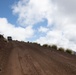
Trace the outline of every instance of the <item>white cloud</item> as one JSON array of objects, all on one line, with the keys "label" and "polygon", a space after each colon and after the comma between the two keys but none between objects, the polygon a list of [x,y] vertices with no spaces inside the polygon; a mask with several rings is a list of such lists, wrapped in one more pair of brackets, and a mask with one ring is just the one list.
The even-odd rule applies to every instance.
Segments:
[{"label": "white cloud", "polygon": [[59,31],[55,30],[57,31],[53,30],[55,31],[48,31],[46,36],[42,37],[41,37],[35,41],[42,44],[42,45],[45,44],[49,44],[50,45],[55,44],[59,47],[62,47],[66,49],[67,48],[69,48],[75,51],[76,51],[76,41],[75,43],[76,40],[74,40],[75,38],[74,36],[71,41],[69,36],[69,38],[66,38],[70,35],[65,36],[67,35],[63,34],[63,32]]},{"label": "white cloud", "polygon": [[48,28],[40,26],[41,27],[37,30],[40,32],[45,33],[48,31]]},{"label": "white cloud", "polygon": [[[13,13],[18,15],[18,22],[22,25],[33,25],[43,20],[43,18],[47,18],[50,23],[52,19],[49,17],[53,16],[51,15],[53,8],[51,7],[53,7],[51,3],[51,0],[39,0],[41,1],[37,0],[28,0],[28,2],[25,1],[27,0],[20,0],[19,2],[12,7],[13,11]],[[50,10],[49,11],[49,9],[50,9]],[[50,19],[50,20],[49,21],[49,19]]]},{"label": "white cloud", "polygon": [[[44,26],[41,26],[39,30],[39,32],[44,32],[47,34],[43,37],[41,36],[40,38],[36,40],[38,42],[43,44],[44,43],[54,43],[58,45],[58,46],[62,46],[66,48],[68,48],[68,47],[76,51],[76,46],[75,48],[76,42],[76,18],[75,20],[76,14],[76,1],[74,0],[39,0],[41,1],[37,0],[19,0],[21,1],[17,1],[19,2],[15,4],[12,9],[13,9],[13,13],[18,15],[18,21],[21,25],[26,26],[34,26],[32,25],[39,23],[37,22],[41,22],[44,18],[47,19],[48,23],[47,27],[46,25],[47,28],[44,28]],[[50,40],[47,40],[48,39]]]},{"label": "white cloud", "polygon": [[[46,36],[43,37],[40,37],[40,39],[37,40],[37,42],[41,43],[41,44],[47,43],[48,44],[49,43],[49,44],[57,44],[57,42],[59,41],[59,39],[61,39],[62,36],[61,35],[63,34],[60,32],[59,31],[48,31]],[[44,39],[45,39],[45,40]],[[44,41],[43,40],[44,40]]]},{"label": "white cloud", "polygon": [[32,37],[34,33],[34,32],[31,26],[27,26],[26,28],[18,27],[16,27],[8,22],[6,18],[0,18],[0,32],[2,35],[3,33],[5,37],[9,36],[13,36],[11,37],[15,40],[22,40],[26,41],[27,39]]}]

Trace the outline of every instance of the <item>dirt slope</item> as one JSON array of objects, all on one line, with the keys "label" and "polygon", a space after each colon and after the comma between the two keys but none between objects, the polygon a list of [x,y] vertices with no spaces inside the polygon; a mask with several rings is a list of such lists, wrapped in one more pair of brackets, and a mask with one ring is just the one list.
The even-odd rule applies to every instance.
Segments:
[{"label": "dirt slope", "polygon": [[[55,51],[57,50],[54,50],[51,48],[40,47],[39,45],[26,43],[20,42],[8,42],[10,43],[5,43],[6,46],[5,46],[0,49],[0,54],[1,52],[2,51],[4,52],[1,54],[0,55],[0,75],[76,75],[76,56],[71,55],[66,53]],[[4,65],[1,66],[1,64],[2,64]],[[4,44],[4,43],[3,43],[2,47]],[[1,42],[0,44],[1,46]]]}]

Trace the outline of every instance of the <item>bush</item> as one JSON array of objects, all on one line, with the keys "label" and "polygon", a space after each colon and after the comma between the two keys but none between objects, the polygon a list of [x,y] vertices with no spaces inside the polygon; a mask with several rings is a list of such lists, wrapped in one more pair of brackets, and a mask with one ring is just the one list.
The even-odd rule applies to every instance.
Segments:
[{"label": "bush", "polygon": [[2,40],[3,39],[4,41],[4,36],[0,34],[0,39]]},{"label": "bush", "polygon": [[57,46],[55,45],[50,46],[52,47],[52,48],[57,50]]},{"label": "bush", "polygon": [[57,50],[62,51],[64,52],[64,48],[61,47]]},{"label": "bush", "polygon": [[48,45],[46,44],[44,44],[43,47],[48,47]]},{"label": "bush", "polygon": [[28,40],[27,43],[30,43]]},{"label": "bush", "polygon": [[68,49],[66,49],[66,52],[70,54],[74,53],[71,51],[73,50]]},{"label": "bush", "polygon": [[32,43],[39,46],[41,46],[39,43],[35,42]]},{"label": "bush", "polygon": [[0,38],[4,38],[3,35],[0,34]]},{"label": "bush", "polygon": [[51,48],[51,45],[48,45],[49,48]]},{"label": "bush", "polygon": [[2,40],[6,42],[8,41],[6,40],[8,39],[4,38],[4,36],[0,34],[0,40]]}]

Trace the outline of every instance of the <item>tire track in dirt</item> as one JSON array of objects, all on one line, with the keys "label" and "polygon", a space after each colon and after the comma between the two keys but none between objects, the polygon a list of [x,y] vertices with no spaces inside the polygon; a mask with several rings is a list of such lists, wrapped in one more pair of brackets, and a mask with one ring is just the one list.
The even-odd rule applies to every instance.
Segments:
[{"label": "tire track in dirt", "polygon": [[[37,63],[39,62],[35,61],[35,58],[34,60],[30,54],[29,55],[29,50],[27,49],[25,49],[24,52],[20,50],[20,55],[22,56],[20,56],[22,59],[21,63],[22,61],[22,65],[25,75],[27,72],[27,75],[46,75],[39,64]],[[27,62],[26,66],[27,65],[25,69],[25,61],[26,62]],[[27,67],[27,71],[26,73],[26,69]],[[30,73],[29,71],[30,69]]]},{"label": "tire track in dirt", "polygon": [[41,47],[41,48],[38,46],[34,46],[32,43],[31,45],[26,43],[14,42],[12,42],[13,48],[12,52],[11,52],[9,57],[9,61],[7,61],[8,63],[6,67],[6,69],[3,74],[0,75],[76,75],[76,65],[74,60],[70,62],[70,60],[71,60],[73,59],[68,56],[65,56],[57,53],[54,51],[52,52],[48,50],[50,49],[45,49]]},{"label": "tire track in dirt", "polygon": [[[54,75],[64,75],[65,74],[65,75],[75,75],[76,74],[76,67],[75,67],[76,65],[74,64],[72,62],[70,63],[70,61],[66,61],[64,60],[64,58],[61,57],[62,59],[59,60],[58,58],[60,58],[60,57],[58,57],[58,55],[53,55],[53,53],[49,53],[50,55],[49,57],[47,51],[44,50],[44,51],[43,50],[40,50],[40,48],[39,49],[37,47],[35,48],[33,46],[31,48],[33,48],[31,51],[36,52],[36,54],[39,53],[38,56],[39,57],[39,54],[42,56],[40,58],[42,57],[42,60],[40,61],[40,64],[43,59],[46,60],[46,61],[43,62],[46,62],[47,64],[49,64],[50,67],[52,67],[53,70],[50,69],[49,67],[49,70],[51,70],[53,72]],[[35,56],[36,59],[38,59],[38,58],[36,58],[37,56]],[[50,64],[53,64],[50,66]],[[46,53],[44,53],[45,51]],[[63,61],[65,61],[64,63]],[[52,63],[49,62],[52,62]],[[60,71],[57,70],[60,70]],[[55,58],[57,58],[55,59]],[[48,62],[48,61],[50,61]],[[52,66],[54,66],[52,67]],[[53,67],[55,67],[53,68]],[[34,51],[33,50],[34,50]],[[37,52],[36,52],[37,51]],[[43,52],[42,52],[43,51]],[[33,54],[33,53],[32,53]],[[35,53],[34,53],[35,54]],[[41,53],[42,53],[42,54]],[[52,54],[52,55],[51,55]],[[57,57],[58,57],[58,58]],[[50,63],[50,64],[49,64]],[[46,65],[46,64],[45,64]],[[43,65],[44,66],[44,65]],[[60,69],[59,68],[60,68]],[[53,71],[54,71],[54,72]],[[60,72],[61,71],[61,72]],[[55,74],[54,74],[55,73]]]},{"label": "tire track in dirt", "polygon": [[22,75],[20,63],[18,57],[18,48],[14,48],[11,53],[8,63],[7,68],[4,74],[5,75]]},{"label": "tire track in dirt", "polygon": [[[33,61],[36,61],[39,65],[41,67],[41,70],[43,70],[44,74],[39,74],[39,75],[44,75],[45,74],[45,75],[50,75],[51,74],[52,75],[52,71],[54,71],[53,74],[54,74],[56,69],[55,68],[56,68],[56,64],[54,64],[54,62],[50,61],[51,59],[47,60],[46,55],[43,54],[44,54],[39,52],[39,50],[36,50],[32,48],[28,50],[30,52],[28,54],[30,54],[29,56],[31,55],[32,58],[33,58],[34,60],[33,60],[32,63]],[[54,65],[52,65],[50,66],[50,64],[54,64]],[[57,74],[58,70],[56,71],[56,74]],[[61,74],[63,74],[61,73]],[[28,49],[28,48],[27,48]],[[49,61],[49,62],[48,61]],[[58,74],[59,74],[59,73]]]}]

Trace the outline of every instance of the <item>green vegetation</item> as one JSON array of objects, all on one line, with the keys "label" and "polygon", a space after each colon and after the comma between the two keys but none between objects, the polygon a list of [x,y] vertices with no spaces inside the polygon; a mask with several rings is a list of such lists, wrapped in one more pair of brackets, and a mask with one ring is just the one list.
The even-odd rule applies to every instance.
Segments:
[{"label": "green vegetation", "polygon": [[35,42],[32,43],[39,46],[41,46],[39,43]]},{"label": "green vegetation", "polygon": [[0,34],[0,38],[4,38],[3,35]]},{"label": "green vegetation", "polygon": [[55,45],[50,46],[52,47],[52,48],[57,50],[57,46]]},{"label": "green vegetation", "polygon": [[44,44],[43,47],[48,47],[48,45],[46,44]]},{"label": "green vegetation", "polygon": [[74,53],[73,52],[71,49],[66,49],[66,52],[70,54]]},{"label": "green vegetation", "polygon": [[6,40],[8,39],[4,38],[4,36],[0,34],[0,40],[2,40],[6,42],[8,41]]},{"label": "green vegetation", "polygon": [[61,47],[57,50],[62,51],[64,52],[64,48]]},{"label": "green vegetation", "polygon": [[27,43],[30,43],[28,40]]},{"label": "green vegetation", "polygon": [[[69,53],[70,54],[74,54],[74,52],[70,49],[66,49],[66,50],[63,48],[62,47],[58,48],[57,45],[53,44],[55,45],[52,45],[44,44],[43,47],[52,48],[52,49],[60,51]],[[4,40],[5,42],[12,41],[12,37],[10,36],[6,37],[8,38],[6,40],[3,35],[0,34],[0,40]],[[36,42],[33,43],[33,44],[41,46],[41,45]],[[31,43],[29,41],[26,43]],[[20,41],[23,42],[25,41]]]},{"label": "green vegetation", "polygon": [[48,45],[49,48],[51,48],[51,45]]}]

